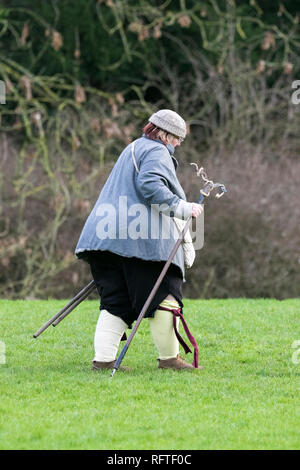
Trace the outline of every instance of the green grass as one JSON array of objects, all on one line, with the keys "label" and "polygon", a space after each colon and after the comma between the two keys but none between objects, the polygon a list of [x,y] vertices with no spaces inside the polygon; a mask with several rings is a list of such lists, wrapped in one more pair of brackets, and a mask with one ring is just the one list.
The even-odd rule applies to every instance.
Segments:
[{"label": "green grass", "polygon": [[[227,300],[186,300],[184,312],[191,330],[198,342],[200,363],[205,367],[204,371],[180,371],[158,370],[155,351],[150,334],[148,321],[144,319],[122,363],[133,368],[129,373],[117,371],[113,379],[109,379],[110,371],[91,372],[90,361],[93,357],[93,335],[99,312],[97,301],[85,301],[55,328],[50,327],[36,340],[31,335],[67,302],[65,301],[0,301],[0,340],[6,344],[6,363],[0,366],[0,449],[181,449],[298,449],[300,444],[299,420],[300,364],[292,363],[292,342],[300,339],[299,322],[300,299],[282,301],[241,299]],[[192,358],[190,353],[187,357],[191,363]]]}]

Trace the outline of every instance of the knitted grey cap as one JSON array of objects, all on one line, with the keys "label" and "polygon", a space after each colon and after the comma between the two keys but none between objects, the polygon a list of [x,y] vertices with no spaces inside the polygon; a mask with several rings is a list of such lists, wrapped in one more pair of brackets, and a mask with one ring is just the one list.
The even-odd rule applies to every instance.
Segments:
[{"label": "knitted grey cap", "polygon": [[186,123],[180,115],[173,111],[168,109],[162,109],[155,113],[149,118],[149,122],[153,123],[158,127],[178,137],[185,138],[186,134]]}]

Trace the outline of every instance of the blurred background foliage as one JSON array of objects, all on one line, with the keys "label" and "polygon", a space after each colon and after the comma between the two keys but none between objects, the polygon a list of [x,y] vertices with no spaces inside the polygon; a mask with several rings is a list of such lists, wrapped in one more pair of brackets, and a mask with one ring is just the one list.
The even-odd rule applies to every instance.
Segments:
[{"label": "blurred background foliage", "polygon": [[188,121],[189,137],[175,153],[180,162],[178,176],[190,200],[197,200],[199,190],[196,180],[192,180],[190,162],[196,162],[205,167],[209,176],[226,184],[229,192],[221,201],[209,200],[205,210],[205,248],[198,252],[195,264],[187,273],[184,295],[191,297],[275,297],[280,299],[299,296],[300,235],[298,190],[300,173],[299,150],[300,106],[292,103],[292,82],[300,77],[300,5],[295,1],[179,0],[72,0],[1,0],[0,5],[0,77],[6,84],[6,103],[0,106],[0,296],[8,298],[67,298],[91,279],[88,266],[75,258],[74,251],[80,231],[122,147],[138,137],[151,112],[166,106],[180,113]]}]

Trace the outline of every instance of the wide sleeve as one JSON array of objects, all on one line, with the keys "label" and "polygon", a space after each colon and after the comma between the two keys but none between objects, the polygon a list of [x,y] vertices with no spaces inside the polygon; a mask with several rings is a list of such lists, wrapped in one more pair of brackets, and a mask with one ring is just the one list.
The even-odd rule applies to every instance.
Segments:
[{"label": "wide sleeve", "polygon": [[180,184],[176,177],[175,171],[172,167],[173,163],[167,151],[163,151],[160,149],[153,149],[141,159],[139,170],[137,177],[137,186],[142,195],[149,205],[160,205],[159,210],[166,215],[183,219],[187,219],[192,213],[192,204],[181,198],[170,189]]}]

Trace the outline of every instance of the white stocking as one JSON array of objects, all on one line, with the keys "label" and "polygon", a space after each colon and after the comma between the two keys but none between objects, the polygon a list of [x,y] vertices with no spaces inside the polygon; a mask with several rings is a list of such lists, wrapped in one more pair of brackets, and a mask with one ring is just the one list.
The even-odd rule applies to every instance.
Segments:
[{"label": "white stocking", "polygon": [[99,318],[97,324],[94,339],[94,344],[95,354],[94,361],[103,362],[110,362],[116,359],[116,357],[120,341],[124,333],[128,326],[120,317],[111,314],[106,310],[101,310]]},{"label": "white stocking", "polygon": [[[159,355],[159,359],[164,360],[176,357],[179,352],[179,343],[175,334],[173,323],[173,315],[171,312],[160,310],[156,310],[153,318],[149,318],[150,329],[153,339],[154,343]],[[170,295],[159,305],[168,308],[176,309],[180,307],[178,303],[175,298]],[[177,330],[179,323],[179,317],[176,318]]]}]

